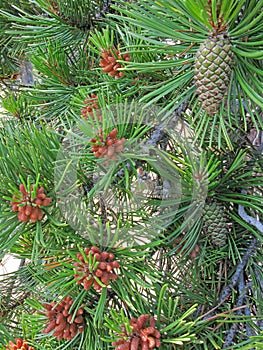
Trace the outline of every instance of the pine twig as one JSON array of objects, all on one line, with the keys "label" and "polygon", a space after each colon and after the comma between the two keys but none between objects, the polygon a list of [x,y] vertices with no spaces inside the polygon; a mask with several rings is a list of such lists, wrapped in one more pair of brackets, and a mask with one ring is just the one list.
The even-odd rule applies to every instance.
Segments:
[{"label": "pine twig", "polygon": [[[248,324],[246,324],[246,333],[248,337],[255,336],[256,334]],[[244,315],[247,316],[251,317],[251,313],[248,306],[246,306],[246,308],[244,310]]]},{"label": "pine twig", "polygon": [[[237,301],[237,307],[242,307],[246,298],[247,293],[249,289],[252,285],[252,282],[248,282],[245,286],[243,275],[240,275],[239,280],[239,291],[241,292]],[[223,348],[225,348],[229,347],[232,343],[238,329],[238,323],[234,323],[229,330],[225,339],[225,344],[224,342]],[[236,314],[241,316],[243,311],[239,310],[235,312],[237,313]]]},{"label": "pine twig", "polygon": [[[241,218],[246,222],[251,225],[255,227],[262,233],[263,233],[263,225],[260,221],[255,218],[248,215],[245,210],[243,206],[241,205],[239,205],[238,208],[238,212]],[[241,190],[242,194],[246,194],[246,192],[245,190]]]},{"label": "pine twig", "polygon": [[146,145],[156,147],[167,135],[164,129],[164,123],[158,126],[155,126],[155,128],[149,140],[146,141]]},{"label": "pine twig", "polygon": [[255,275],[260,285],[262,291],[263,293],[263,281],[258,271],[255,267],[255,266],[252,267],[254,274],[255,272]]},{"label": "pine twig", "polygon": [[[234,313],[240,310],[245,309],[246,306],[245,305],[241,305],[241,306],[233,308],[233,309],[226,311],[216,314],[215,315],[208,318],[205,318],[205,320],[206,322],[211,321],[217,319],[221,316],[223,315],[227,315],[231,313]],[[227,318],[226,316],[225,320]]]},{"label": "pine twig", "polygon": [[[239,291],[239,295],[241,295],[246,291],[246,287],[244,281],[244,276],[245,275],[241,274],[239,280],[239,286],[238,284]],[[248,305],[246,305],[246,306],[241,312],[243,315],[251,317],[251,313],[249,309]],[[247,323],[246,325],[246,333],[248,337],[255,335],[251,328]],[[247,304],[248,304],[249,303],[245,300]],[[251,285],[252,287],[252,282]],[[247,285],[248,287],[248,284]]]},{"label": "pine twig", "polygon": [[[230,283],[226,286],[224,288],[219,298],[218,299],[218,304],[211,310],[201,317],[205,320],[206,320],[213,316],[215,310],[227,300],[233,289],[236,286],[240,279],[240,276],[244,270],[246,266],[249,259],[253,253],[256,247],[257,242],[258,244],[258,239],[254,238],[250,243],[242,259],[238,265]],[[242,292],[243,286],[241,289],[241,284],[239,290],[241,290]]]},{"label": "pine twig", "polygon": [[258,323],[258,327],[262,330],[263,330],[263,320],[260,320]]},{"label": "pine twig", "polygon": [[219,298],[218,303],[220,303],[230,294],[232,290],[237,284],[239,280],[241,274],[246,266],[249,259],[253,253],[256,247],[257,242],[258,244],[258,240],[259,239],[256,238],[252,239],[247,250],[243,256],[242,260],[241,261],[237,266],[236,270],[232,278],[230,283],[224,288]]},{"label": "pine twig", "polygon": [[[145,152],[149,152],[149,147],[157,147],[159,144],[162,150],[166,149],[169,135],[168,134],[166,130],[171,126],[171,122],[176,124],[178,122],[178,118],[180,118],[183,114],[183,113],[186,109],[187,108],[188,100],[186,100],[173,112],[172,119],[168,121],[166,120],[159,124],[155,125],[154,126],[154,130],[152,134],[143,147],[143,150],[145,150]],[[122,168],[115,174],[115,178],[120,179],[124,177],[125,173],[124,168]],[[126,163],[124,167],[130,172],[131,171],[131,167],[130,163]],[[169,187],[168,181],[167,180],[164,186],[164,192],[167,192]],[[141,161],[134,162],[137,164],[135,165],[139,165]]]}]

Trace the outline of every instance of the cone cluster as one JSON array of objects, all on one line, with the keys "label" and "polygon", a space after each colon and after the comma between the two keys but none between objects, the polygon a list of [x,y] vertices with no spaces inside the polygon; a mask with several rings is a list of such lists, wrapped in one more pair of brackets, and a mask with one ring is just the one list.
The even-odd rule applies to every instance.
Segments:
[{"label": "cone cluster", "polygon": [[[88,117],[94,118],[94,110],[98,110],[100,109],[98,103],[98,96],[92,93],[87,99],[85,102],[85,106],[81,111],[81,116],[85,118],[90,118]],[[96,114],[97,117],[100,122],[103,116]]]},{"label": "cone cluster", "polygon": [[40,206],[46,206],[50,204],[52,198],[47,198],[45,193],[45,189],[42,187],[38,187],[36,190],[36,194],[35,198],[32,198],[33,190],[35,185],[31,185],[29,193],[23,184],[19,184],[19,195],[15,195],[12,197],[13,201],[11,203],[13,211],[18,211],[18,217],[19,221],[24,222],[29,222],[27,221],[35,222],[42,219],[44,214]]},{"label": "cone cluster", "polygon": [[116,61],[119,60],[123,60],[129,63],[130,59],[130,58],[129,54],[120,54],[120,51],[114,48],[111,49],[105,50],[103,50],[101,54],[100,65],[100,66],[104,72],[117,79],[118,79],[124,76],[123,72],[119,71],[120,68],[122,68],[121,64]]},{"label": "cone cluster", "polygon": [[84,330],[84,320],[83,315],[84,311],[83,308],[78,309],[73,320],[73,312],[70,313],[69,311],[74,301],[71,297],[68,296],[62,300],[59,304],[52,302],[48,304],[42,304],[46,309],[45,315],[48,319],[49,323],[48,325],[42,332],[46,334],[54,331],[52,335],[59,340],[63,339],[70,340],[74,338],[78,333],[82,333]]},{"label": "cone cluster", "polygon": [[125,141],[125,138],[118,139],[117,136],[118,132],[118,128],[114,128],[105,138],[101,129],[97,137],[98,138],[94,138],[90,139],[91,144],[92,144],[91,150],[96,158],[104,158],[114,160],[117,158],[117,154],[121,152],[123,148],[123,145]]},{"label": "cone cluster", "polygon": [[112,345],[116,347],[115,350],[146,350],[158,348],[161,346],[160,333],[155,327],[156,325],[156,321],[153,316],[149,316],[148,314],[144,314],[137,319],[133,317],[130,321],[130,325],[132,329],[132,334],[128,334],[127,330],[123,327],[123,332],[122,339],[112,343]]},{"label": "cone cluster", "polygon": [[28,344],[26,340],[22,340],[21,338],[17,338],[14,344],[11,340],[9,343],[10,344],[6,346],[6,349],[11,350],[34,350],[34,347],[30,346],[28,346]]},{"label": "cone cluster", "polygon": [[[120,268],[119,263],[115,259],[114,254],[105,251],[101,252],[101,250],[97,247],[93,246],[93,247],[84,249],[84,252],[88,259],[84,259],[83,255],[79,252],[77,255],[78,262],[73,263],[76,268],[76,273],[74,276],[77,280],[77,284],[83,284],[85,290],[88,290],[92,285],[96,291],[101,291],[102,287],[98,282],[98,280],[107,287],[111,280],[117,280],[117,275],[113,271],[114,268]],[[89,262],[86,261],[91,261],[91,265]],[[97,265],[96,262],[100,262]]]},{"label": "cone cluster", "polygon": [[219,34],[208,38],[205,42],[201,44],[196,54],[194,73],[195,84],[197,88],[196,92],[204,110],[211,116],[218,112],[219,107],[230,83],[230,77],[232,69],[232,60],[233,54],[231,50],[231,44],[229,39],[226,34]]},{"label": "cone cluster", "polygon": [[213,245],[217,247],[221,247],[225,245],[227,240],[228,231],[227,224],[227,218],[225,212],[223,208],[220,204],[216,202],[208,203],[204,206],[202,218],[203,216],[203,227],[205,232],[209,237]]}]

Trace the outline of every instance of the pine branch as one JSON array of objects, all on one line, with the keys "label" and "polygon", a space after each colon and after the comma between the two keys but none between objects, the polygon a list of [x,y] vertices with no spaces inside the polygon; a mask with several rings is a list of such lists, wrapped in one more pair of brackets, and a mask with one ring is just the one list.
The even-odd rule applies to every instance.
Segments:
[{"label": "pine branch", "polygon": [[262,291],[263,293],[263,281],[258,271],[255,267],[255,266],[252,267],[254,274],[255,272],[255,275],[260,285]]},{"label": "pine branch", "polygon": [[[247,214],[243,206],[241,205],[239,205],[238,208],[238,212],[241,218],[246,222],[251,225],[255,227],[262,233],[263,233],[263,225],[260,221],[255,218],[252,217]],[[246,194],[246,192],[245,190],[241,190],[242,194]]]},{"label": "pine branch", "polygon": [[223,301],[228,297],[232,290],[237,284],[239,280],[241,274],[244,270],[247,264],[249,259],[252,255],[256,247],[257,242],[258,244],[258,240],[259,239],[255,238],[253,239],[252,239],[240,263],[239,263],[233,276],[230,283],[224,288],[218,300],[219,305],[222,301]]},{"label": "pine branch", "polygon": [[[247,337],[253,336],[257,335],[256,334],[248,324],[246,326],[246,334],[249,336]],[[244,315],[250,317],[251,317],[251,313],[249,307],[247,306],[244,310]]]},{"label": "pine branch", "polygon": [[[168,137],[167,130],[174,125],[176,125],[180,119],[187,108],[188,102],[188,98],[174,111],[170,118],[159,124],[154,126],[154,130],[152,134],[148,140],[147,140],[143,146],[143,150],[147,153],[151,153],[151,150],[149,150],[149,147],[153,148],[154,147],[160,146],[162,150],[166,149],[168,141]],[[164,179],[163,184],[163,194],[164,198],[168,198],[169,196],[171,186],[169,181],[166,179]],[[123,167],[114,175],[118,180],[122,179],[125,175],[125,171]],[[126,163],[125,167],[128,172],[132,171],[130,163]],[[141,160],[137,160],[139,161],[135,161],[136,167],[140,166]]]},{"label": "pine branch", "polygon": [[[239,279],[238,285],[239,291],[239,297],[237,301],[237,305],[235,306],[239,307],[243,305],[247,295],[249,288],[253,287],[252,286],[252,282],[248,282],[246,285],[244,282],[244,278],[243,274],[240,274]],[[239,322],[238,324],[237,322],[233,324],[227,333],[223,347],[224,348],[226,348],[232,345],[233,340],[238,330]],[[236,314],[242,316],[242,310],[238,310],[237,312],[236,310]]]},{"label": "pine branch", "polygon": [[[213,314],[214,316],[214,311],[227,300],[233,289],[238,283],[241,275],[244,271],[249,259],[252,255],[256,247],[257,242],[258,244],[258,240],[259,239],[256,238],[252,239],[241,261],[237,266],[236,270],[232,278],[230,283],[226,286],[224,288],[219,298],[218,299],[218,304],[211,310],[201,317],[205,320],[209,319]],[[240,291],[244,290],[246,288],[240,284]]]},{"label": "pine branch", "polygon": [[[164,129],[164,127],[163,125],[157,126],[159,125],[155,126],[154,130],[150,138],[146,141],[144,149],[148,154],[148,147],[157,147],[157,145],[163,143],[164,141],[165,136],[167,136],[167,135]],[[125,171],[124,168],[121,168],[115,175],[115,176],[118,180],[122,179],[125,175]],[[129,172],[133,171],[132,170],[130,162],[125,164],[125,169]],[[136,160],[135,163],[137,167],[140,166],[141,160]]]},{"label": "pine branch", "polygon": [[162,124],[155,126],[155,129],[151,136],[149,140],[146,141],[145,145],[155,147],[163,142],[166,137],[167,139],[167,134],[164,129],[164,127],[167,125],[163,123]]}]

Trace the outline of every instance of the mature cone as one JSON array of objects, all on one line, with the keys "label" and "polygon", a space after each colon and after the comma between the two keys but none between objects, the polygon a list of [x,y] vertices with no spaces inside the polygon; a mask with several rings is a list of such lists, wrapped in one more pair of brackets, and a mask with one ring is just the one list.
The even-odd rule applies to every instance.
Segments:
[{"label": "mature cone", "polygon": [[202,104],[203,109],[210,115],[214,115],[218,110],[218,108],[226,92],[229,85],[231,72],[232,56],[231,46],[229,38],[223,34],[209,37],[205,42],[201,44],[199,49],[196,54],[194,74],[195,83],[197,87],[196,91]]},{"label": "mature cone", "polygon": [[203,225],[205,231],[209,236],[213,245],[219,247],[223,247],[226,243],[228,231],[227,228],[227,219],[225,213],[223,209],[218,203],[214,202],[212,203],[206,204],[203,211]]}]

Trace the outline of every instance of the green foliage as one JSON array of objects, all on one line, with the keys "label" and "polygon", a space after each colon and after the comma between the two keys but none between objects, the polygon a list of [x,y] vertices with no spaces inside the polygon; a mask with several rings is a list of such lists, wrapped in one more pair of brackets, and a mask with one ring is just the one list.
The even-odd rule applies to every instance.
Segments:
[{"label": "green foliage", "polygon": [[[162,0],[153,2],[148,0],[114,2],[85,0],[16,0],[11,3],[5,0],[0,4],[0,61],[1,106],[4,110],[0,128],[0,256],[3,261],[10,255],[22,260],[19,269],[0,278],[0,348],[5,349],[8,342],[20,338],[26,339],[35,350],[54,349],[121,350],[110,343],[118,340],[125,330],[131,332],[130,320],[145,315],[154,317],[161,341],[160,349],[260,349],[262,341],[263,295],[262,253],[261,249],[263,240],[262,178],[262,2],[257,0]],[[195,53],[209,36],[228,35],[234,57],[228,91],[215,114],[208,116],[199,103],[194,80]],[[85,330],[70,340],[59,340],[51,333],[42,333],[48,324],[44,304],[57,303],[68,296],[75,300],[69,312],[75,317],[79,308],[83,308]],[[43,187],[51,203],[40,207],[44,214],[42,220],[21,222],[11,203],[21,195],[20,183],[29,191],[36,192],[38,186]],[[226,245],[215,246],[208,232],[203,209],[210,205],[219,205],[225,217]],[[120,267],[112,268],[117,278],[104,284],[99,277],[97,257],[85,256],[85,249],[93,246],[113,255]],[[83,272],[103,287],[97,291],[92,284],[87,290],[75,275],[79,252],[84,257]],[[32,62],[33,84],[24,84],[23,62]],[[99,154],[92,150],[95,138],[108,153]],[[18,205],[39,206],[28,198]],[[113,147],[120,139],[126,139],[120,151]],[[109,74],[115,68],[124,74],[117,78]],[[116,129],[116,138],[106,138]]]},{"label": "green foliage", "polygon": [[[226,1],[211,2],[221,8],[217,13],[211,4],[211,19],[210,13],[207,9],[207,1],[158,1],[153,5],[145,1],[141,3],[132,3],[126,8],[119,9],[123,15],[112,15],[118,19],[120,28],[123,22],[138,26],[139,30],[131,34],[149,44],[144,48],[145,52],[158,50],[158,55],[155,59],[147,60],[146,55],[143,62],[131,61],[126,69],[147,73],[151,72],[153,76],[158,72],[165,72],[163,79],[159,79],[148,87],[149,91],[140,99],[148,104],[159,103],[170,112],[176,109],[184,101],[191,98],[196,90],[190,86],[193,78],[193,64],[198,46],[207,37],[220,25],[229,35],[235,57],[232,80],[227,99],[233,103],[228,103],[227,111],[223,105],[219,116],[213,116],[209,121],[200,109],[191,106],[192,114],[192,125],[196,131],[210,138],[210,143],[218,140],[220,149],[222,140],[218,133],[223,134],[228,147],[234,147],[233,141],[230,134],[233,129],[246,129],[247,120],[246,112],[253,116],[252,124],[257,129],[262,128],[262,119],[258,113],[251,113],[251,108],[256,110],[256,106],[262,106],[261,96],[262,84],[261,72],[255,67],[262,66],[262,43],[261,38],[262,26],[260,20],[262,16],[261,5],[259,1],[250,2],[247,8],[247,1],[237,2],[233,1],[230,7]],[[237,109],[234,101],[243,101],[239,108]],[[249,30],[249,44],[244,38],[247,34]],[[239,14],[242,9],[242,19],[238,19]],[[247,17],[254,18],[254,21],[247,21]],[[215,18],[218,14],[221,19]],[[208,124],[203,125],[206,119]],[[126,35],[130,37],[130,32]],[[130,50],[129,45],[126,50]],[[237,32],[236,28],[240,28]]]}]

